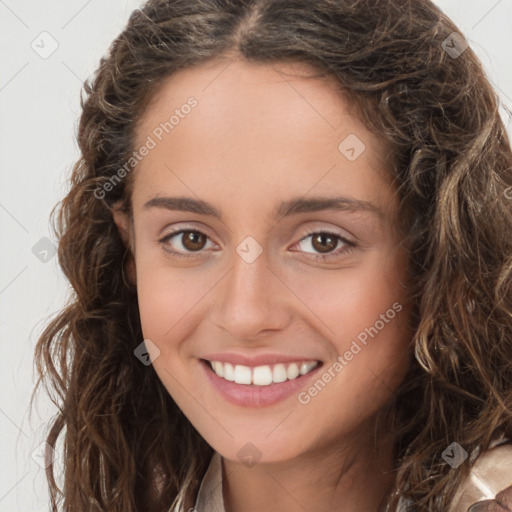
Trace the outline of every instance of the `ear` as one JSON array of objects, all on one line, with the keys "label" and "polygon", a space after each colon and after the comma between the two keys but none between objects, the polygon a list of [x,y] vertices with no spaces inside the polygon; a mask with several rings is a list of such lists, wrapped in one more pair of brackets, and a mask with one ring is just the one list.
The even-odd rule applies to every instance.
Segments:
[{"label": "ear", "polygon": [[114,203],[112,213],[114,221],[117,227],[121,237],[126,246],[131,248],[130,225],[129,216],[127,212],[122,209],[122,204],[120,200]]},{"label": "ear", "polygon": [[117,227],[124,244],[128,250],[128,259],[125,270],[126,270],[130,283],[135,286],[136,284],[136,269],[134,257],[135,248],[134,245],[133,226],[130,221],[129,214],[122,209],[121,201],[117,201],[113,206],[112,214],[114,222]]}]

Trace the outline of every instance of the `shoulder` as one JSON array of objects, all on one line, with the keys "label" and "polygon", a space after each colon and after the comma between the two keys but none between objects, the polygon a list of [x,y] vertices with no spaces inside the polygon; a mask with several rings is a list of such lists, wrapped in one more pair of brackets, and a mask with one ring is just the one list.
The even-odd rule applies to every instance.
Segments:
[{"label": "shoulder", "polygon": [[[482,501],[489,503],[489,505],[496,503],[494,499],[507,499],[508,494],[512,494],[512,448],[512,442],[508,442],[494,447],[479,455],[473,465],[469,475],[463,482],[457,491],[448,512],[466,512],[470,506]],[[507,510],[507,508],[498,509],[495,510]]]}]

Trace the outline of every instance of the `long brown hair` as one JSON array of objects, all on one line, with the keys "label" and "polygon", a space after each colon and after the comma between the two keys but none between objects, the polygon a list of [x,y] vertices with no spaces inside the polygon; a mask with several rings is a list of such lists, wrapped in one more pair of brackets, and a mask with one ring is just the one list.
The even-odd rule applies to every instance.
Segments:
[{"label": "long brown hair", "polygon": [[[167,511],[178,497],[188,496],[190,503],[213,452],[171,398],[151,366],[146,368],[133,354],[142,339],[135,285],[126,278],[126,265],[134,261],[112,220],[112,205],[120,199],[130,212],[129,178],[111,187],[104,186],[133,154],[136,125],[157,89],[172,73],[222,55],[267,64],[291,61],[307,64],[339,85],[340,92],[350,99],[362,121],[392,147],[394,184],[400,197],[400,216],[404,224],[404,244],[410,253],[410,298],[415,307],[412,369],[393,400],[394,422],[397,435],[395,504],[398,494],[411,498],[414,510],[445,511],[456,487],[466,475],[476,454],[498,436],[512,437],[512,187],[512,151],[500,116],[498,99],[471,47],[465,48],[456,26],[428,0],[153,0],[133,12],[125,29],[114,41],[94,76],[85,83],[78,137],[81,157],[74,167],[69,192],[51,216],[59,242],[59,262],[73,289],[69,301],[42,333],[34,353],[39,377],[34,393],[42,381],[59,409],[46,440],[52,446],[64,435],[64,487],[57,486],[52,464],[47,468],[52,510],[79,511]],[[455,440],[471,455],[456,471],[441,459],[442,451]]]}]

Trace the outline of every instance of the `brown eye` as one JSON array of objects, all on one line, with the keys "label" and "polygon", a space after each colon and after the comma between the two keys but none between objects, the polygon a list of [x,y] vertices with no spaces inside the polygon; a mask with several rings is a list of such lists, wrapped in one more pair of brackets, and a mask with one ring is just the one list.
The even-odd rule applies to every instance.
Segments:
[{"label": "brown eye", "polygon": [[337,248],[338,242],[339,237],[335,237],[327,233],[316,233],[312,238],[312,245],[317,251],[322,252],[329,252]]},{"label": "brown eye", "polygon": [[202,233],[195,231],[182,231],[182,243],[186,250],[195,251],[200,250],[205,247],[206,241],[206,237]]},{"label": "brown eye", "polygon": [[[297,245],[301,251],[307,254],[310,259],[321,261],[325,261],[331,258],[340,257],[355,248],[356,244],[335,233],[323,231],[319,231],[310,233],[299,241]],[[311,250],[305,249],[308,245]]]},{"label": "brown eye", "polygon": [[189,257],[197,255],[195,253],[201,255],[206,252],[202,250],[204,249],[208,242],[211,242],[206,234],[196,230],[190,230],[182,229],[169,234],[159,240],[165,250],[176,257]]}]

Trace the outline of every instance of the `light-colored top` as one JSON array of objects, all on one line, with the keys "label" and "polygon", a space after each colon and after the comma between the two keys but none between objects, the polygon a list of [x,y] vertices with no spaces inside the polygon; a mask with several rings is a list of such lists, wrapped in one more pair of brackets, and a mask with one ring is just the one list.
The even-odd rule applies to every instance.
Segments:
[{"label": "light-colored top", "polygon": [[[469,506],[481,500],[492,499],[502,490],[512,485],[512,444],[506,443],[507,439],[492,444],[493,448],[480,456],[475,463],[469,476],[459,488],[452,502],[448,512],[466,511]],[[193,510],[183,512],[226,512],[224,502],[222,490],[222,456],[214,450],[210,463],[201,483]],[[396,512],[407,512],[408,502],[400,497]]]},{"label": "light-colored top", "polygon": [[[491,444],[491,448],[477,459],[468,477],[457,490],[448,512],[467,511],[468,507],[479,501],[488,500],[493,500],[497,494],[506,489],[512,489],[512,444],[505,439]],[[499,510],[499,508],[490,506],[489,510]]]},{"label": "light-colored top", "polygon": [[218,512],[226,512],[225,509],[222,488],[222,458],[218,452],[214,451],[209,466],[201,483],[194,508],[194,512],[201,512],[205,511]]}]

